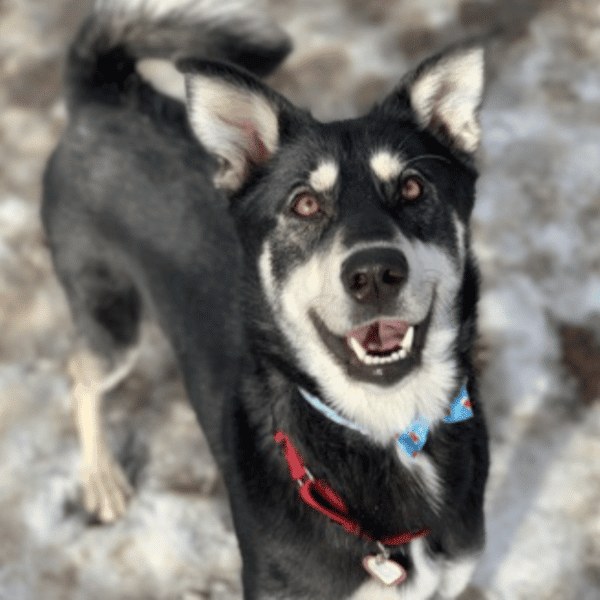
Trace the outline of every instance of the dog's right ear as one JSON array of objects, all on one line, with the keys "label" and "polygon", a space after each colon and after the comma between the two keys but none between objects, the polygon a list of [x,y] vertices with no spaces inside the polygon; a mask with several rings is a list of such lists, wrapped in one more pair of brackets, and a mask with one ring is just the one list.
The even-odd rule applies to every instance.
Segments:
[{"label": "dog's right ear", "polygon": [[287,102],[275,92],[248,73],[229,65],[210,61],[186,60],[178,64],[179,70],[185,73],[188,117],[193,131],[204,147],[218,158],[219,168],[214,180],[216,186],[231,194],[239,190],[255,170],[266,163],[279,146],[279,117]]}]

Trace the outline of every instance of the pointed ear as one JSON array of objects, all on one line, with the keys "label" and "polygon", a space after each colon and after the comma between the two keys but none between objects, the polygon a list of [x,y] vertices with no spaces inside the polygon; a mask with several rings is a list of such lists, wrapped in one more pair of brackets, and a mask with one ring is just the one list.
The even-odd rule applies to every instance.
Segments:
[{"label": "pointed ear", "polygon": [[443,53],[425,62],[406,78],[402,87],[402,93],[408,98],[409,104],[419,124],[450,145],[469,154],[474,153],[478,146],[481,136],[478,113],[482,98],[485,78],[484,59],[484,51],[482,47],[463,47]]},{"label": "pointed ear", "polygon": [[254,170],[267,162],[279,145],[279,125],[280,101],[275,93],[251,75],[232,66],[209,61],[183,61],[178,64],[179,70],[185,73],[188,117],[193,132],[204,147],[217,157],[219,166],[214,181],[216,186],[232,193],[240,189],[248,179]]}]

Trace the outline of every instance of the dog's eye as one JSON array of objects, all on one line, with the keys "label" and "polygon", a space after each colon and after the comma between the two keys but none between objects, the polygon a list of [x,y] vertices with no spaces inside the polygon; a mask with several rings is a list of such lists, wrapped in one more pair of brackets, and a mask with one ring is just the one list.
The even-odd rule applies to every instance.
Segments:
[{"label": "dog's eye", "polygon": [[400,192],[402,200],[409,202],[413,202],[417,200],[422,196],[423,190],[423,183],[418,177],[410,176],[403,181],[401,187]]},{"label": "dog's eye", "polygon": [[297,216],[308,218],[315,216],[321,211],[320,203],[314,195],[308,192],[303,192],[298,195],[293,202],[292,209]]}]

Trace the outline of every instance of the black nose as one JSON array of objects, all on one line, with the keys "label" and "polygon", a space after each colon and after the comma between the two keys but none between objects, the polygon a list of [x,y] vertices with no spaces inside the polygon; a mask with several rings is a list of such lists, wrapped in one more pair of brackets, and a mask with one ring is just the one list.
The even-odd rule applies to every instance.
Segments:
[{"label": "black nose", "polygon": [[356,252],[348,257],[343,263],[341,276],[345,289],[357,302],[365,304],[383,305],[395,299],[406,281],[408,276],[408,264],[404,254],[397,250],[390,248],[372,248]]}]

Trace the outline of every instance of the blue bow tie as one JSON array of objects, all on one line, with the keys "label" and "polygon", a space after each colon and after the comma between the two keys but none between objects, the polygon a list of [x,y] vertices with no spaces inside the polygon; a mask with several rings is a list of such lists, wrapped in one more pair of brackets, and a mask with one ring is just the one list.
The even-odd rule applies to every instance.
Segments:
[{"label": "blue bow tie", "polygon": [[[430,420],[422,416],[416,416],[404,432],[397,434],[396,441],[399,447],[410,457],[416,457],[425,444],[429,430]],[[463,421],[473,416],[470,400],[464,384],[458,395],[452,402],[443,420],[448,423]],[[368,435],[368,430],[342,417],[330,407],[325,404],[319,399],[300,387],[299,392],[311,405],[336,423]]]}]

